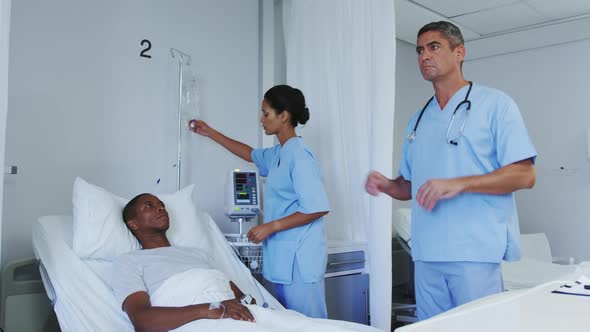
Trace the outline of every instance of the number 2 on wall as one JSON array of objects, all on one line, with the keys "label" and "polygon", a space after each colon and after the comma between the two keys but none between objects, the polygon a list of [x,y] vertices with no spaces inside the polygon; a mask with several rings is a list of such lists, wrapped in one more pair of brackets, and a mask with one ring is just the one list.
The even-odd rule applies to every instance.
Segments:
[{"label": "number 2 on wall", "polygon": [[152,56],[148,54],[145,53],[150,50],[152,46],[150,41],[146,39],[145,39],[141,41],[141,44],[143,47],[144,43],[147,43],[147,47],[141,51],[140,56],[143,57],[147,58],[151,58]]}]

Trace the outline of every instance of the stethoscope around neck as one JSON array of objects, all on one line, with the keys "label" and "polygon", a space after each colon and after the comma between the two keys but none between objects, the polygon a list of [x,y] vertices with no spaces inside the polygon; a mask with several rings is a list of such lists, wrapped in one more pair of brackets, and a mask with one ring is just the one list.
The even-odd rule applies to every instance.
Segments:
[{"label": "stethoscope around neck", "polygon": [[[461,136],[470,112],[471,107],[471,103],[469,99],[468,100],[472,87],[473,83],[469,80],[469,87],[464,100],[459,103],[454,110],[446,132],[446,139],[447,143],[453,145],[457,146],[459,137]],[[449,135],[457,112],[464,103],[466,106],[466,114],[458,133],[454,138],[450,138]],[[426,109],[434,97],[433,95],[427,102],[424,106],[421,111],[414,127],[411,133],[406,137],[410,142],[414,142],[416,135],[417,128]]]}]

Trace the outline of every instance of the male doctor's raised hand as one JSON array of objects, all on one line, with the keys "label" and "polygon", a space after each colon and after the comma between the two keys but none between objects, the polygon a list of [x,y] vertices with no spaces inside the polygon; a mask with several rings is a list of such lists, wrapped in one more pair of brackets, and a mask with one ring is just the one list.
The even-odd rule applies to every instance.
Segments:
[{"label": "male doctor's raised hand", "polygon": [[[431,179],[421,186],[418,192],[416,199],[419,205],[426,210],[432,211],[440,199],[449,199],[460,193],[464,187],[461,179]],[[401,176],[392,180],[387,178],[377,171],[373,171],[368,175],[365,188],[368,193],[375,196],[383,192],[398,200],[409,200],[412,198],[411,193],[411,182],[406,180]]]},{"label": "male doctor's raised hand", "polygon": [[[461,193],[466,192],[471,192],[500,195],[513,192],[520,189],[533,187],[535,180],[535,173],[532,159],[526,159],[502,167],[490,173],[482,175],[469,176],[446,179],[431,179],[427,181],[419,188],[416,199],[420,207],[428,211],[432,211],[440,200],[445,199],[451,199]],[[389,179],[377,171],[373,171],[368,175],[365,188],[368,193],[375,196],[383,192],[398,200],[409,200],[412,198],[411,189],[411,182],[406,180],[401,176],[395,179]]]}]

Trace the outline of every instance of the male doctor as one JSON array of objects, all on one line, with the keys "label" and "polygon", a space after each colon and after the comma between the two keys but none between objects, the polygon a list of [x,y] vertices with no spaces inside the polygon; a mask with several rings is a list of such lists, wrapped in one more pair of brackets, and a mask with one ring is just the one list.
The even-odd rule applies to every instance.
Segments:
[{"label": "male doctor", "polygon": [[420,71],[424,79],[432,83],[434,95],[421,110],[414,115],[408,124],[398,178],[390,179],[375,171],[369,174],[366,183],[366,191],[373,196],[383,192],[398,200],[412,200],[412,254],[415,265],[415,285],[418,320],[423,320],[465,303],[503,290],[500,264],[503,259],[509,261],[518,260],[520,256],[519,229],[518,219],[513,193],[518,190],[533,187],[535,182],[534,164],[536,153],[518,108],[514,101],[503,92],[465,80],[462,73],[462,65],[465,55],[464,41],[460,30],[450,22],[432,22],[419,29],[416,49]]}]

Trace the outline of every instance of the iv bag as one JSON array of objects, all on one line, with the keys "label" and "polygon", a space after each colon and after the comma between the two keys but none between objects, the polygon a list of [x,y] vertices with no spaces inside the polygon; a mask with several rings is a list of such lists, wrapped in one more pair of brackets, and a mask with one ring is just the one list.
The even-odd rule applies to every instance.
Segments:
[{"label": "iv bag", "polygon": [[199,99],[197,82],[196,77],[189,68],[185,68],[183,73],[182,88],[181,113],[181,121],[188,127],[188,122],[192,119],[200,119],[199,104]]}]

